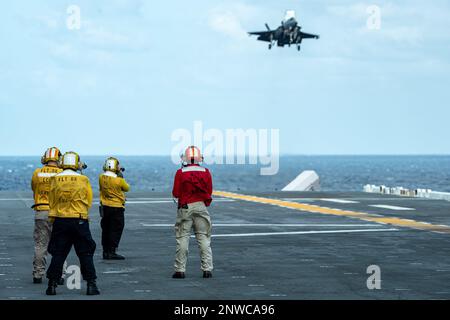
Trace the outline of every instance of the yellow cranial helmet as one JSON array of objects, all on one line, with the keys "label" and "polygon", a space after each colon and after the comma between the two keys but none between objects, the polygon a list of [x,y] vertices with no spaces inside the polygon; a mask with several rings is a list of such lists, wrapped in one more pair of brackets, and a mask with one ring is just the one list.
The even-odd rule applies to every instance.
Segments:
[{"label": "yellow cranial helmet", "polygon": [[41,158],[41,162],[42,164],[46,164],[51,161],[58,162],[59,162],[61,155],[61,153],[59,149],[55,147],[51,147],[50,149],[49,147]]},{"label": "yellow cranial helmet", "polygon": [[120,170],[120,164],[117,158],[111,157],[107,159],[104,164],[103,169],[106,173],[106,171],[110,171],[116,173],[118,173]]},{"label": "yellow cranial helmet", "polygon": [[84,169],[86,167],[82,162],[81,164],[80,158],[78,154],[74,152],[66,152],[62,157],[60,163],[60,167],[63,169],[71,169],[76,171]]}]

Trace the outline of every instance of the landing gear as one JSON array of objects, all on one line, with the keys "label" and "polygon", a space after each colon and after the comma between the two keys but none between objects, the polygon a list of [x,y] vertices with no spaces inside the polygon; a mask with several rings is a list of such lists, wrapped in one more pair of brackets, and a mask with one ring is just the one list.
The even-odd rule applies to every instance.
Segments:
[{"label": "landing gear", "polygon": [[268,47],[270,51],[272,48],[274,43],[273,34],[271,34],[270,37],[270,42]]},{"label": "landing gear", "polygon": [[301,49],[301,47],[299,43],[297,46],[297,50],[300,51]]}]

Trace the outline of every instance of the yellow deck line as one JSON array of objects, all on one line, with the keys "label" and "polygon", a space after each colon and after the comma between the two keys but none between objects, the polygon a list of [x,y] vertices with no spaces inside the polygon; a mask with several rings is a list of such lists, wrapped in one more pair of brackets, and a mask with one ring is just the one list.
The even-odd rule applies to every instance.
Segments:
[{"label": "yellow deck line", "polygon": [[397,217],[381,217],[369,213],[349,211],[323,207],[307,204],[276,199],[253,196],[221,191],[215,191],[214,195],[231,199],[247,201],[278,206],[302,211],[348,217],[352,218],[356,218],[361,220],[397,226],[442,233],[450,233],[450,226],[435,225],[424,222],[399,218]]}]

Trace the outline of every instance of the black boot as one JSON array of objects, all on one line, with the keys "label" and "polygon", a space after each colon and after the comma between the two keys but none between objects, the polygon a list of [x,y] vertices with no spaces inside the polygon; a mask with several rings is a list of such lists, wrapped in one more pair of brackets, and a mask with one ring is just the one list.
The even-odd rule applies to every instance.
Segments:
[{"label": "black boot", "polygon": [[183,272],[175,272],[172,277],[174,279],[184,279],[185,277],[185,273]]},{"label": "black boot", "polygon": [[57,281],[58,280],[52,280],[50,279],[48,283],[48,287],[46,291],[46,295],[50,295],[51,296],[56,295]]},{"label": "black boot", "polygon": [[33,278],[33,283],[36,284],[41,284],[42,282],[42,278]]},{"label": "black boot", "polygon": [[103,258],[104,260],[108,260],[112,259],[110,257],[110,249],[104,248],[103,253]]},{"label": "black boot", "polygon": [[116,253],[116,248],[112,248],[110,252],[110,254],[109,259],[112,260],[125,260],[125,257]]},{"label": "black boot", "polygon": [[90,296],[96,295],[100,295],[100,292],[96,284],[96,281],[94,280],[90,280],[88,281],[87,282],[87,292],[86,294]]},{"label": "black boot", "polygon": [[210,271],[204,271],[203,274],[203,278],[212,278],[212,272]]}]

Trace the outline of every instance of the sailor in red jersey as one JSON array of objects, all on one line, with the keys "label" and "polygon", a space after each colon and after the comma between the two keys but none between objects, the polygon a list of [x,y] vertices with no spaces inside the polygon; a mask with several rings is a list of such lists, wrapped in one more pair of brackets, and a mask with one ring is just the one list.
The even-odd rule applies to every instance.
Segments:
[{"label": "sailor in red jersey", "polygon": [[183,163],[183,168],[179,169],[176,174],[173,189],[173,196],[178,199],[178,208],[175,229],[177,245],[175,263],[175,272],[172,278],[181,279],[185,278],[185,273],[191,229],[194,229],[195,234],[200,251],[201,259],[201,268],[203,272],[203,278],[212,278],[213,262],[211,245],[211,220],[207,207],[212,203],[212,178],[209,170],[199,165],[203,160],[200,150],[194,146],[187,148],[185,153],[182,157]]}]

